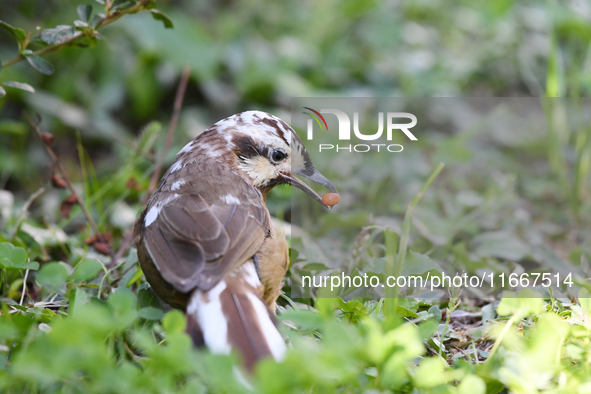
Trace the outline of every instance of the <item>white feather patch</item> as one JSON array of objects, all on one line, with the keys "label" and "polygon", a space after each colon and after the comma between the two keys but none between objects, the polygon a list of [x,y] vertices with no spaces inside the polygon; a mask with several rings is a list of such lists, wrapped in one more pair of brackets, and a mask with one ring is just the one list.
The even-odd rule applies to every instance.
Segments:
[{"label": "white feather patch", "polygon": [[177,161],[171,166],[170,171],[170,172],[174,172],[179,170],[185,166],[179,161]]},{"label": "white feather patch", "polygon": [[243,271],[243,277],[249,285],[256,289],[261,285],[261,283],[254,263],[250,259],[239,268]]},{"label": "white feather patch", "polygon": [[221,281],[209,291],[204,293],[199,291],[192,297],[187,309],[188,313],[197,317],[197,321],[202,331],[205,344],[213,353],[224,354],[230,354],[231,348],[227,338],[228,328],[228,322],[223,312],[220,297],[221,293],[226,289],[226,285],[225,281]]},{"label": "white feather patch", "polygon": [[185,145],[177,154],[177,155],[182,153],[190,151],[193,147],[193,142],[195,141],[191,141]]},{"label": "white feather patch", "polygon": [[[291,143],[291,136],[292,130],[290,126],[285,127],[279,117],[260,111],[247,111],[229,117],[219,121],[215,125],[219,134],[222,134],[228,143],[227,148],[231,149],[235,148],[232,142],[233,133],[237,132],[248,135],[255,138],[265,145],[279,147],[286,149]],[[287,144],[280,136],[278,130],[274,127],[262,122],[266,119],[272,120],[282,132]]]},{"label": "white feather patch", "polygon": [[170,190],[173,191],[180,189],[181,186],[185,185],[186,182],[182,180],[180,180],[173,183]]},{"label": "white feather patch", "polygon": [[156,203],[155,205],[150,208],[145,217],[145,226],[147,227],[149,226],[155,221],[159,214],[161,209],[162,205],[161,203]]},{"label": "white feather patch", "polygon": [[226,194],[228,195],[218,197],[222,200],[222,201],[229,205],[239,205],[241,204],[239,199],[236,197],[230,194]]},{"label": "white feather patch", "polygon": [[223,119],[215,123],[213,126],[216,126],[218,129],[218,133],[222,133],[226,127],[227,127],[231,126],[235,124],[234,116],[230,116],[230,117]]},{"label": "white feather patch", "polygon": [[219,157],[221,156],[223,152],[220,150],[210,149],[205,151],[207,155],[208,156],[214,158]]},{"label": "white feather patch", "polygon": [[163,206],[163,205],[167,204],[171,202],[181,195],[175,193],[170,195],[163,201],[159,201],[150,208],[147,213],[144,220],[144,225],[147,227],[151,225],[157,218]]},{"label": "white feather patch", "polygon": [[249,292],[247,295],[255,311],[259,325],[263,333],[269,348],[275,360],[280,362],[284,358],[286,350],[286,345],[284,340],[276,327],[272,321],[267,308],[261,299]]},{"label": "white feather patch", "polygon": [[163,204],[167,204],[171,202],[180,196],[180,195],[175,193],[170,195],[163,201]]}]

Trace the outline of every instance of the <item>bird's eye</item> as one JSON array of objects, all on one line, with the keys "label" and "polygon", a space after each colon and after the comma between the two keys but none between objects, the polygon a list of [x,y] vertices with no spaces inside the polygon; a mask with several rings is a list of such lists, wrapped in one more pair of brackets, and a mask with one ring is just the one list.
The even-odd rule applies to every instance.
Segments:
[{"label": "bird's eye", "polygon": [[280,162],[285,159],[287,155],[286,154],[284,151],[280,150],[275,150],[274,152],[273,150],[271,157],[272,161],[277,163]]}]

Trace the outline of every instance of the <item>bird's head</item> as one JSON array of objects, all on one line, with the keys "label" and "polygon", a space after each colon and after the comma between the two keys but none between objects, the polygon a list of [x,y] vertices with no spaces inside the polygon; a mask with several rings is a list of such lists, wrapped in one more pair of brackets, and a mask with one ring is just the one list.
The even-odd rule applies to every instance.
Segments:
[{"label": "bird's head", "polygon": [[329,208],[332,207],[323,203],[322,197],[303,181],[295,176],[298,175],[309,179],[323,186],[334,193],[339,193],[332,183],[314,167],[309,155],[300,138],[290,126],[282,120],[270,114],[259,111],[248,111],[231,116],[216,123],[211,127],[223,136],[227,144],[226,148],[234,153],[236,166],[265,197],[273,187],[282,184],[289,184],[300,189],[317,201]]}]

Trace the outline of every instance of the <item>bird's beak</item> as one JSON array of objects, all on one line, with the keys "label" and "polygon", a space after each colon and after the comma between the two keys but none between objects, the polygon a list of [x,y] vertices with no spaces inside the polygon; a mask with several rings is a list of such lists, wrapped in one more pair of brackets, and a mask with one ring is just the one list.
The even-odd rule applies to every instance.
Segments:
[{"label": "bird's beak", "polygon": [[[329,206],[323,203],[321,196],[317,193],[309,186],[304,182],[298,178],[293,174],[284,175],[287,179],[289,184],[298,188],[303,191],[315,200],[327,208],[332,208],[332,206]],[[307,174],[304,172],[297,172],[294,174],[300,175],[309,179],[323,186],[332,192],[338,194],[338,192],[334,185],[328,180],[325,176],[315,169],[314,168],[312,174]]]}]

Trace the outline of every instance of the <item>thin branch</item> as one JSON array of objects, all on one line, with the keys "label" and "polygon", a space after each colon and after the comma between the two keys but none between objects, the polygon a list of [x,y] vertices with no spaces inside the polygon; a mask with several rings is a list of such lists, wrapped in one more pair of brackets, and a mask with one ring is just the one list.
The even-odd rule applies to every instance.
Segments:
[{"label": "thin branch", "polygon": [[19,304],[20,305],[22,306],[24,299],[26,291],[26,282],[28,277],[29,271],[29,269],[26,269],[24,277],[22,295],[21,293],[21,298]]},{"label": "thin branch", "polygon": [[119,274],[118,278],[115,279],[111,284],[111,286],[115,285],[118,282],[132,269],[136,266],[136,264],[132,264],[120,274]]},{"label": "thin branch", "polygon": [[41,131],[39,129],[27,112],[24,112],[24,115],[31,126],[41,141],[43,141],[46,148],[56,167],[60,173],[72,195],[76,198],[87,221],[91,227],[98,240],[108,245],[111,257],[115,256],[114,255],[112,248],[108,241],[104,238],[82,200],[76,192],[71,182],[68,174],[55,153],[49,144],[44,142]]},{"label": "thin branch", "polygon": [[155,189],[163,163],[172,145],[177,124],[179,119],[183,101],[191,70],[189,65],[185,65],[177,90],[174,103],[173,112],[167,134],[166,145],[157,161],[155,170],[152,176],[148,190],[148,198]]},{"label": "thin branch", "polygon": [[123,242],[118,250],[112,258],[112,259],[108,267],[109,270],[113,269],[119,259],[127,249],[130,245],[133,239],[133,225],[128,231],[125,238],[124,242]]},{"label": "thin branch", "polygon": [[[173,108],[173,112],[167,133],[166,145],[157,159],[155,168],[150,181],[149,187],[142,203],[142,206],[146,205],[151,195],[155,189],[164,162],[169,152],[173,142],[176,129],[180,115],[184,98],[190,75],[191,67],[186,65],[183,70],[182,76],[177,89]],[[133,226],[127,233],[123,243],[112,259],[108,268],[112,270],[115,266],[117,261],[127,249],[133,240]]]},{"label": "thin branch", "polygon": [[[127,14],[137,13],[137,12],[146,10],[145,7],[151,0],[140,0],[137,4],[127,9],[116,12],[108,15],[95,27],[95,31],[103,27],[116,21],[123,16]],[[81,33],[75,35],[71,38],[63,42],[51,45],[36,51],[32,54],[40,56],[60,49],[73,44],[85,37],[85,34]],[[24,55],[20,54],[2,63],[2,68],[10,66],[26,59]]]}]

